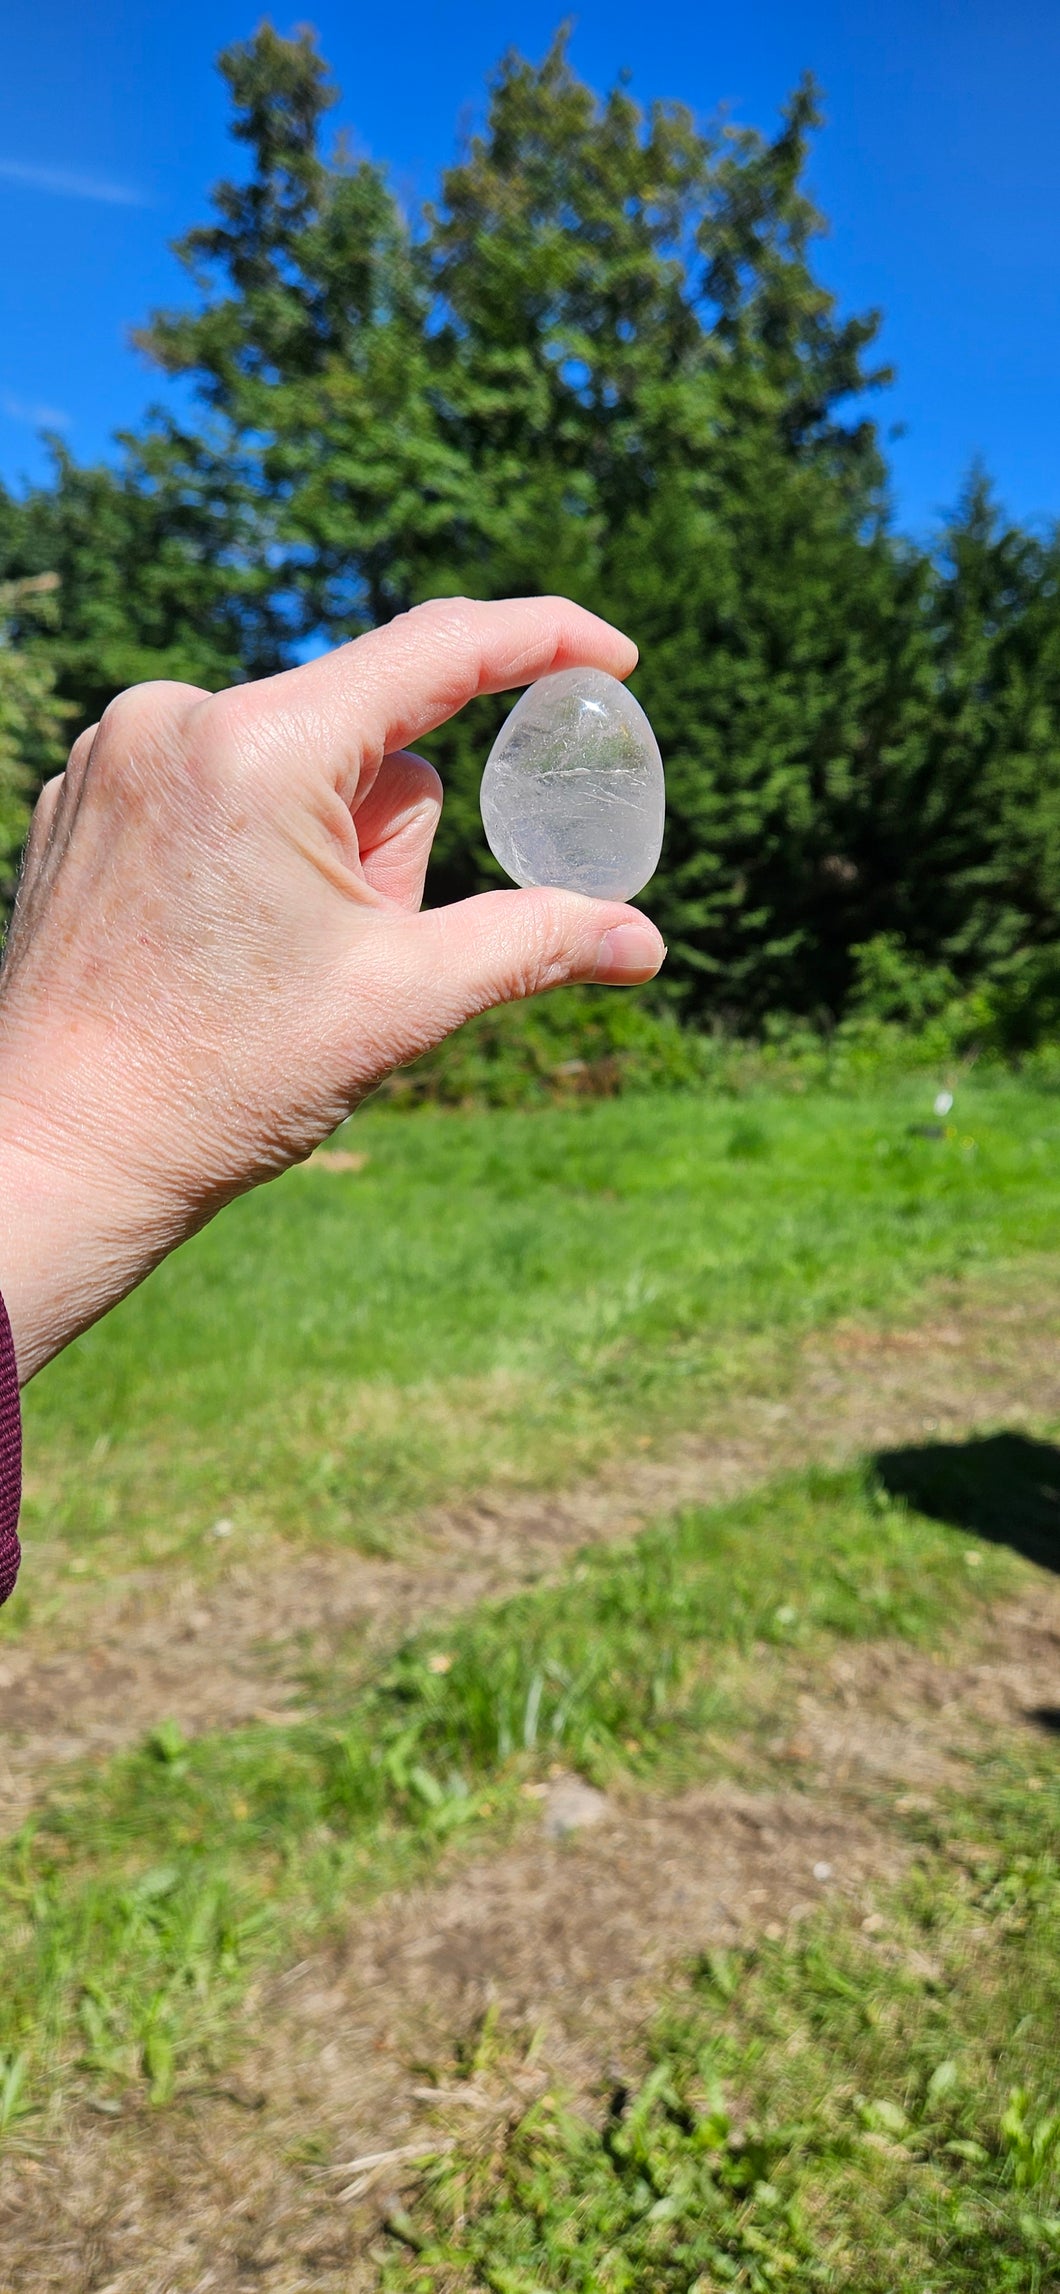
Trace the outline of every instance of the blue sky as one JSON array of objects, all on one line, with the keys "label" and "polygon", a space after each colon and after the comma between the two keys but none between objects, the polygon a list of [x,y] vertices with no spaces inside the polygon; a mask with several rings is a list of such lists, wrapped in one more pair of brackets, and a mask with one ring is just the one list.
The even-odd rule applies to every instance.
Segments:
[{"label": "blue sky", "polygon": [[[878,303],[886,314],[883,349],[899,370],[897,386],[878,404],[882,421],[905,427],[891,447],[899,522],[920,535],[954,498],[973,455],[983,455],[1011,512],[1027,520],[1060,515],[1060,0],[861,0],[747,0],[738,8],[693,0],[584,0],[574,14],[573,64],[601,88],[628,67],[636,95],[681,98],[707,117],[725,103],[735,118],[770,129],[784,94],[808,65],[825,86],[829,122],[814,159],[813,188],[832,222],[820,266],[849,309]],[[215,52],[255,28],[256,8],[230,0],[2,0],[0,33],[0,476],[41,473],[40,426],[60,427],[78,458],[102,455],[114,428],[133,422],[160,384],[128,346],[127,331],[155,305],[186,293],[167,243],[206,213],[208,186],[233,164]],[[561,0],[401,0],[386,8],[327,0],[273,19],[283,31],[308,14],[344,92],[337,115],[361,149],[387,164],[406,198],[424,198],[482,105],[485,76],[506,45],[539,56],[564,11]]]}]

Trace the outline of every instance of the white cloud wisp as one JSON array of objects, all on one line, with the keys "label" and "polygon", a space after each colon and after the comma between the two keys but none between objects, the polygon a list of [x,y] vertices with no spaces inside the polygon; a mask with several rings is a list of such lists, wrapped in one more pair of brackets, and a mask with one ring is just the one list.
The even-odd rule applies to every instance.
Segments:
[{"label": "white cloud wisp", "polygon": [[30,189],[104,204],[142,207],[149,204],[148,196],[137,187],[79,171],[0,157],[0,180]]},{"label": "white cloud wisp", "polygon": [[46,403],[24,400],[5,390],[0,390],[0,413],[13,421],[48,430],[62,430],[71,427],[72,417],[64,410]]}]

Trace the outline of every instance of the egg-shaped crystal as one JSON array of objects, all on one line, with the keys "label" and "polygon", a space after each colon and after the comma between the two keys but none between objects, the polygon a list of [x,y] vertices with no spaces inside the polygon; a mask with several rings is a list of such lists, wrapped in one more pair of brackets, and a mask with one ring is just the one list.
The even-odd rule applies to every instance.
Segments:
[{"label": "egg-shaped crystal", "polygon": [[489,848],[508,875],[520,886],[549,885],[600,898],[626,900],[646,886],[658,863],[664,828],[665,788],[661,756],[648,718],[622,683],[598,670],[573,668],[544,678],[528,688],[504,723],[487,761],[480,790],[481,815]]}]

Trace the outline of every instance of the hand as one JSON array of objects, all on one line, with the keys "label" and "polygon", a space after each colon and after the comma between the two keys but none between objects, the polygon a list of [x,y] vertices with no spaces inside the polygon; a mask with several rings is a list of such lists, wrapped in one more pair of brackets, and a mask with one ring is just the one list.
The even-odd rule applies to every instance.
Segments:
[{"label": "hand", "polygon": [[569,981],[635,982],[653,976],[665,954],[656,928],[631,908],[550,890],[496,892],[441,910],[420,912],[424,874],[442,799],[437,774],[404,745],[448,719],[470,698],[578,664],[628,676],[637,656],[629,640],[578,607],[554,598],[489,605],[454,600],[422,607],[310,665],[212,696],[181,684],[148,684],[121,695],[75,745],[65,773],[44,789],[35,814],[0,983],[0,1288],[9,1307],[23,1381],[232,1197],[305,1157],[383,1076],[486,1007]]}]

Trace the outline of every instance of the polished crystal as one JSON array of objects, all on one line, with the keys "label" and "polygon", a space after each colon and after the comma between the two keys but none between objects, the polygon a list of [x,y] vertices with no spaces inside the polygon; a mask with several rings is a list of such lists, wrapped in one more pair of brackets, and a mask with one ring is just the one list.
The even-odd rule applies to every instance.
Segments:
[{"label": "polished crystal", "polygon": [[664,827],[665,789],[660,751],[645,713],[622,683],[598,670],[576,668],[545,677],[527,689],[502,727],[485,766],[480,793],[481,814],[489,848],[508,875],[520,886],[550,885],[600,898],[626,900],[646,886],[658,863]]}]

